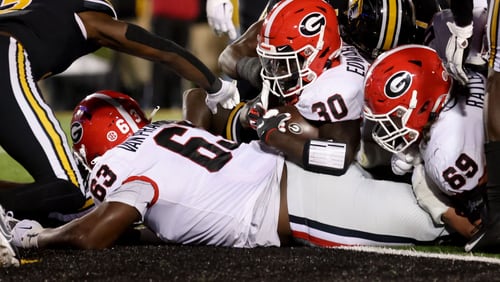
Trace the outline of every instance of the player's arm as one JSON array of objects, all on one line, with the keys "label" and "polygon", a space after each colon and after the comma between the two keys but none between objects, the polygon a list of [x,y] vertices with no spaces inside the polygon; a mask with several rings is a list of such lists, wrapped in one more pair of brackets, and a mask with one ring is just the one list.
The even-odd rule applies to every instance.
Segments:
[{"label": "player's arm", "polygon": [[245,33],[226,47],[219,56],[218,62],[222,71],[233,79],[243,79],[249,81],[253,86],[260,87],[261,82],[260,73],[261,65],[256,52],[257,44],[257,36],[263,23],[263,20],[259,20],[250,26]]},{"label": "player's arm", "polygon": [[472,224],[467,217],[459,215],[454,208],[450,207],[442,215],[442,219],[445,224],[456,231],[465,238],[469,239],[478,231],[480,220]]},{"label": "player's arm", "polygon": [[[292,114],[288,113],[280,113],[272,116],[272,109],[258,121],[257,128],[257,132],[262,141],[284,153],[289,160],[299,165],[307,170],[336,175],[342,175],[353,161],[360,142],[360,120],[354,120],[331,123],[325,123],[317,127],[317,130],[309,130],[311,126],[302,118],[297,117],[298,111]],[[297,134],[292,132],[297,125],[302,126],[301,134]],[[294,122],[295,126],[291,126]]]},{"label": "player's arm", "polygon": [[45,248],[64,247],[71,247],[81,249],[102,249],[111,246],[132,224],[140,219],[140,215],[136,208],[126,204],[118,202],[104,202],[91,212],[82,217],[56,228],[50,228],[44,229],[35,222],[31,221],[22,221],[15,226],[13,230],[14,236],[14,243],[20,247],[28,248],[33,247]]},{"label": "player's arm", "polygon": [[115,20],[110,16],[104,13],[90,11],[86,11],[78,14],[86,28],[88,40],[95,41],[98,45],[143,58],[149,60],[165,64],[181,76],[197,84],[208,92],[213,93],[221,89],[221,80],[216,77],[201,61],[188,51],[172,41],[157,36],[136,25],[121,21]]}]

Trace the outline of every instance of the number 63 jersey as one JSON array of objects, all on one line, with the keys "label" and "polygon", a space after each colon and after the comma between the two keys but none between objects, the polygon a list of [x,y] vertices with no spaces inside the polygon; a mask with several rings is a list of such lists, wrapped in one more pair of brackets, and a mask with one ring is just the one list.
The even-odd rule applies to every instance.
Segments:
[{"label": "number 63 jersey", "polygon": [[123,143],[108,151],[98,159],[91,173],[89,183],[91,192],[97,204],[103,201],[117,201],[133,206],[139,211],[145,224],[155,232],[162,240],[173,243],[213,245],[239,247],[280,246],[277,230],[280,198],[279,186],[284,160],[280,155],[272,153],[264,153],[258,141],[247,144],[237,144],[185,123],[155,122],[142,128]]}]

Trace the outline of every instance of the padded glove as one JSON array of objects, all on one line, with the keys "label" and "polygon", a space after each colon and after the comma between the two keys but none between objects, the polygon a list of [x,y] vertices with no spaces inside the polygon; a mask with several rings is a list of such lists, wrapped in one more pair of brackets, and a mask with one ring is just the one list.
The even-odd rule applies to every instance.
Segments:
[{"label": "padded glove", "polygon": [[473,24],[463,27],[459,27],[453,22],[447,22],[447,25],[451,33],[451,35],[447,44],[446,49],[447,68],[450,73],[460,84],[465,85],[468,81],[468,77],[463,68],[464,56],[464,51],[469,45],[468,39],[472,36],[473,30]]},{"label": "padded glove", "polygon": [[281,113],[276,109],[272,109],[267,111],[263,117],[258,119],[256,131],[260,139],[266,143],[271,132],[277,130],[283,133],[287,132],[286,131],[286,123],[291,117],[290,113]]},{"label": "padded glove", "polygon": [[207,20],[209,25],[213,30],[215,34],[219,36],[224,33],[227,33],[230,39],[232,40],[236,39],[237,35],[235,26],[232,19],[233,11],[233,6],[230,0],[207,0],[206,7]]},{"label": "padded glove", "polygon": [[403,175],[407,173],[412,172],[413,170],[414,165],[421,163],[421,159],[417,150],[411,150],[407,152],[402,152],[395,154],[392,155],[391,160],[391,167],[394,174],[399,175]]},{"label": "padded glove", "polygon": [[218,92],[214,93],[207,93],[206,99],[205,101],[207,106],[213,114],[217,114],[217,104],[221,104],[223,108],[227,109],[231,109],[235,107],[240,101],[240,97],[239,92],[236,86],[236,80],[229,82],[222,79],[222,87]]},{"label": "padded glove", "polygon": [[251,128],[256,129],[257,127],[257,123],[258,119],[262,118],[267,111],[269,95],[269,91],[270,85],[269,81],[265,80],[262,85],[262,90],[258,97],[250,102],[247,117],[248,122]]}]

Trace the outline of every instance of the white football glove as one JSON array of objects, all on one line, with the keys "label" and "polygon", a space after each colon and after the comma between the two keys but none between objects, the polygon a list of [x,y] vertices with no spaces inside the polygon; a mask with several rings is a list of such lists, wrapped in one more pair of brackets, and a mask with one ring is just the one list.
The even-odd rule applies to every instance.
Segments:
[{"label": "white football glove", "polygon": [[233,40],[237,37],[236,29],[232,20],[233,10],[233,6],[230,0],[207,0],[206,7],[206,11],[208,23],[213,30],[214,30],[215,34],[219,36],[224,33],[227,33],[230,39]]},{"label": "white football glove", "polygon": [[412,177],[412,186],[417,202],[421,208],[430,214],[434,223],[440,225],[444,224],[442,217],[443,213],[447,211],[449,207],[437,197],[431,189],[426,179],[424,165],[420,163],[414,166]]},{"label": "white football glove", "polygon": [[404,153],[406,152],[402,152],[395,154],[393,154],[391,158],[391,167],[394,174],[399,175],[403,175],[407,173],[412,172],[413,170],[414,165],[421,163],[421,158],[420,158],[418,150],[411,150],[411,151]]},{"label": "white football glove", "polygon": [[31,220],[21,220],[16,224],[12,230],[13,239],[13,243],[16,247],[25,248],[29,248],[38,247],[38,235],[43,231],[43,227],[37,221]]},{"label": "white football glove", "polygon": [[451,33],[451,35],[446,46],[446,50],[447,68],[450,73],[460,84],[465,85],[468,81],[467,76],[463,68],[464,55],[464,51],[468,46],[468,39],[472,36],[473,30],[473,24],[463,27],[459,27],[453,22],[447,22],[447,25]]},{"label": "white football glove", "polygon": [[222,87],[218,92],[214,93],[207,93],[206,99],[205,101],[207,106],[213,114],[217,114],[217,104],[221,104],[222,107],[226,109],[231,109],[235,107],[240,101],[240,97],[239,92],[236,86],[236,79],[231,82],[222,80]]}]

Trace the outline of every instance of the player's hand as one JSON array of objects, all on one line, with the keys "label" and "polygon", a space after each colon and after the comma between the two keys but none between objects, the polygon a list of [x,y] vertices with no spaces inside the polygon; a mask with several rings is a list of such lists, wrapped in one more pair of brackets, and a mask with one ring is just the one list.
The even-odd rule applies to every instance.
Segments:
[{"label": "player's hand", "polygon": [[230,39],[232,40],[236,39],[237,35],[235,26],[232,19],[233,11],[233,6],[230,0],[207,0],[206,7],[206,11],[208,23],[213,30],[214,30],[215,34],[219,36],[224,33],[227,33]]},{"label": "player's hand", "polygon": [[469,46],[469,39],[472,35],[473,31],[473,27],[472,22],[469,26],[461,27],[457,26],[454,22],[448,22],[447,25],[451,33],[449,40],[446,47],[446,57],[447,61],[446,66],[451,75],[461,84],[464,85],[468,82],[468,78],[463,67],[464,57],[464,53],[465,49]]},{"label": "player's hand", "polygon": [[391,158],[391,167],[394,174],[399,175],[403,175],[407,173],[412,172],[413,170],[414,165],[421,163],[421,159],[417,150],[410,150],[406,152],[402,152],[395,154],[393,154]]},{"label": "player's hand", "polygon": [[231,82],[222,80],[222,87],[218,92],[214,93],[207,93],[206,99],[205,101],[207,106],[213,114],[217,114],[217,104],[221,104],[222,107],[226,109],[231,109],[235,107],[240,101],[240,97],[239,92],[236,86],[236,79]]},{"label": "player's hand", "polygon": [[17,223],[12,230],[13,239],[13,243],[16,247],[25,248],[29,248],[38,247],[38,236],[43,229],[43,228],[37,221],[31,220],[22,220]]},{"label": "player's hand", "polygon": [[257,134],[261,140],[267,143],[268,138],[271,133],[277,130],[285,134],[286,130],[285,126],[287,122],[291,117],[290,113],[281,113],[276,109],[269,109],[263,117],[258,119],[257,124],[257,129],[256,127]]},{"label": "player's hand", "polygon": [[256,129],[257,127],[257,123],[258,119],[262,118],[267,111],[269,95],[270,84],[268,80],[263,80],[262,90],[258,97],[250,102],[247,117],[248,122],[251,128]]}]

